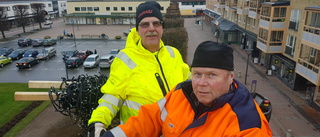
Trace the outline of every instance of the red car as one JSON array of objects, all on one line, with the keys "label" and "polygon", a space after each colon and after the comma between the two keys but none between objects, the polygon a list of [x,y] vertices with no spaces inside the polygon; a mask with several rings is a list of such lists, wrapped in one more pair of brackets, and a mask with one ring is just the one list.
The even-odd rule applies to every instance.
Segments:
[{"label": "red car", "polygon": [[83,60],[85,60],[89,55],[93,54],[93,52],[89,50],[82,50],[84,51],[79,51],[76,56],[77,57],[78,57]]}]

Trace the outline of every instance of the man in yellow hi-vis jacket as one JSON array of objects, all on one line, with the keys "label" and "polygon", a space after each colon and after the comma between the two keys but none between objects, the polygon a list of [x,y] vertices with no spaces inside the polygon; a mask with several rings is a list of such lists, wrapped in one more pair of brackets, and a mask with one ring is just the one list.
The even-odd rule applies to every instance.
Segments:
[{"label": "man in yellow hi-vis jacket", "polygon": [[111,66],[110,76],[105,85],[101,88],[101,92],[105,94],[103,96],[99,101],[99,106],[94,110],[88,123],[89,125],[89,136],[95,137],[100,136],[111,123],[112,119],[116,116],[117,112],[120,111],[120,122],[125,123],[129,117],[137,115],[140,106],[153,103],[164,97],[175,85],[187,79],[189,74],[189,68],[187,64],[183,62],[182,58],[179,52],[176,48],[169,46],[165,46],[161,39],[163,32],[163,21],[159,3],[155,2],[145,2],[138,6],[136,14],[136,28],[133,28],[129,34],[126,43],[126,47],[118,53]]}]

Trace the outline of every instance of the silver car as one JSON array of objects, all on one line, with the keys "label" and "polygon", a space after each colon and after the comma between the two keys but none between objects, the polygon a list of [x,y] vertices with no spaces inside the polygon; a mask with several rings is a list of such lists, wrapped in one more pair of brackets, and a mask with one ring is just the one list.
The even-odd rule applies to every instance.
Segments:
[{"label": "silver car", "polygon": [[91,54],[93,55],[89,55],[86,59],[83,64],[84,68],[94,68],[99,65],[100,60],[100,56],[97,54]]}]

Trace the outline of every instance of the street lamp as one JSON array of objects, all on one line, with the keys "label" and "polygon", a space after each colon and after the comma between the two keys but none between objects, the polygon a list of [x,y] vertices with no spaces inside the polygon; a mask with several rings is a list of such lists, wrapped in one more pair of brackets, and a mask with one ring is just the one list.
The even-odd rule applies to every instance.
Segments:
[{"label": "street lamp", "polygon": [[74,31],[74,20],[72,18],[72,24],[73,32],[73,36],[75,47],[76,47],[75,32]]},{"label": "street lamp", "polygon": [[247,59],[246,69],[245,78],[245,83],[244,83],[246,86],[247,76],[248,70],[249,58],[252,52],[252,49],[248,49],[244,50],[246,51],[248,56]]}]

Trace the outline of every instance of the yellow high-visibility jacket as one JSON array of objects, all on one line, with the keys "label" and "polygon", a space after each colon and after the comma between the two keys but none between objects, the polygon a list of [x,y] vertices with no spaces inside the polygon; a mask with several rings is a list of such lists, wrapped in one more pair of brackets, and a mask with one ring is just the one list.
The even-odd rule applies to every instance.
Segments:
[{"label": "yellow high-visibility jacket", "polygon": [[89,124],[96,122],[100,122],[104,123],[106,127],[110,125],[112,120],[116,115],[119,110],[120,112],[120,122],[125,123],[130,116],[136,116],[141,105],[151,104],[159,100],[177,84],[187,79],[188,79],[190,73],[188,65],[183,62],[181,55],[176,48],[169,46],[165,46],[161,40],[160,45],[160,50],[156,53],[152,53],[144,48],[141,43],[140,37],[134,27],[129,34],[126,43],[126,47],[118,53],[111,66],[110,74],[106,84],[102,86],[101,91],[104,95],[100,98],[98,107],[94,110],[88,123]]}]

